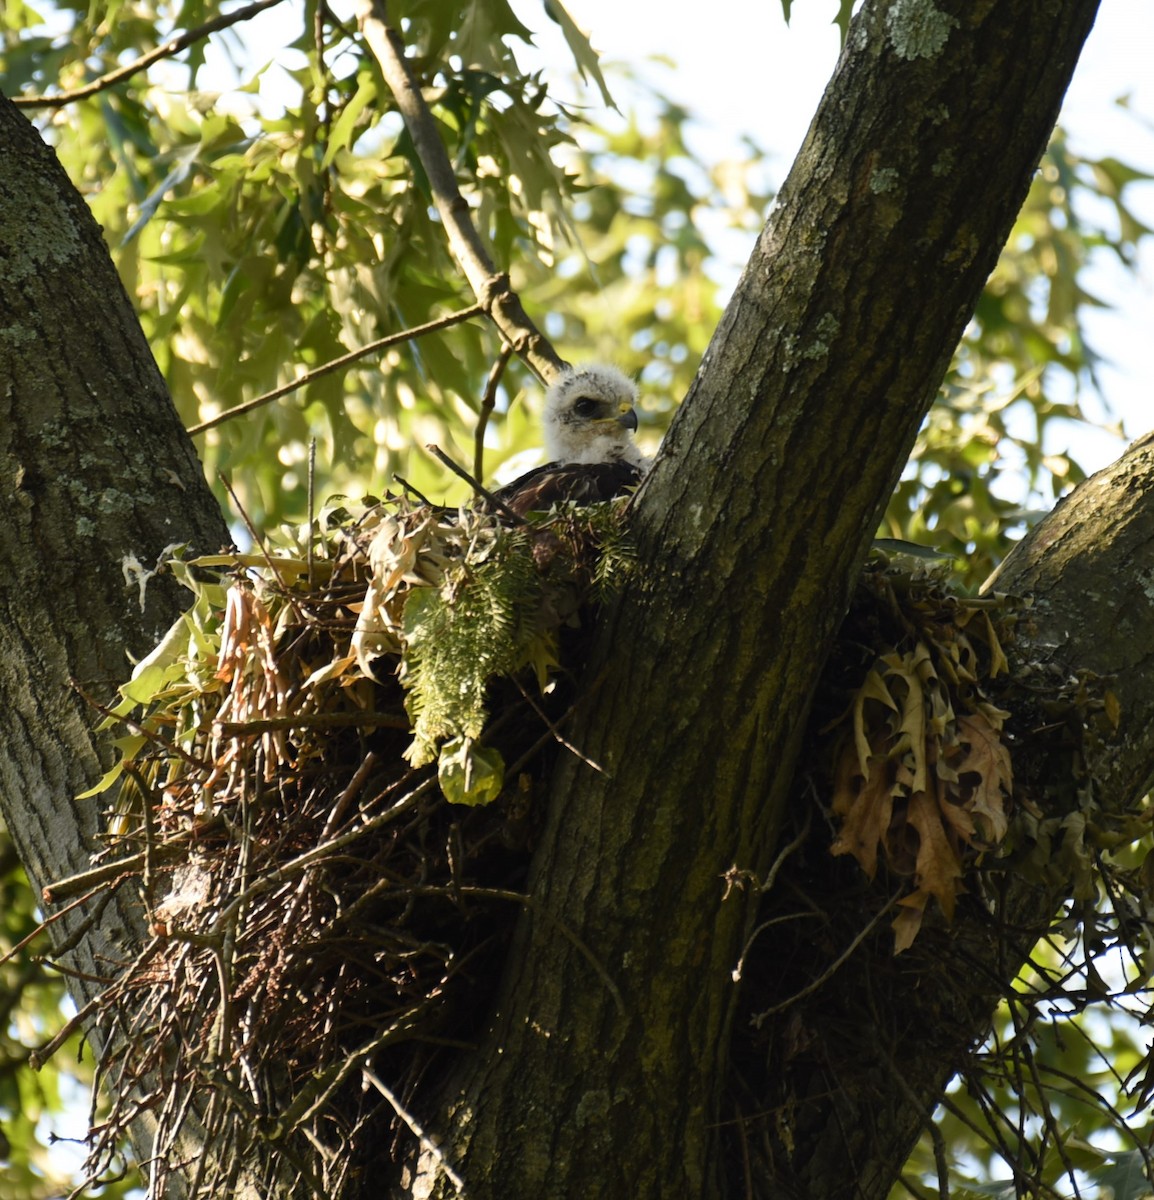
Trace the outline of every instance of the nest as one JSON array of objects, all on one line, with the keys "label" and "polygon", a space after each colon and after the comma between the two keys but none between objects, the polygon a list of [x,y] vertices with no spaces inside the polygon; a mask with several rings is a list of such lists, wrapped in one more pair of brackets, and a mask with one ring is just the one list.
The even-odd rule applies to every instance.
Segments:
[{"label": "nest", "polygon": [[[353,1197],[421,1141],[421,1102],[479,1033],[499,978],[540,821],[552,755],[574,697],[587,613],[630,564],[618,503],[562,509],[513,527],[484,511],[445,512],[394,498],[353,511],[339,505],[256,551],[169,564],[195,594],[195,603],[127,684],[107,723],[119,726],[120,760],[89,795],[112,796],[106,860],[84,879],[140,889],[152,936],[101,996],[98,1011],[114,1108],[92,1135],[91,1178],[108,1173],[129,1126],[145,1109],[154,1117],[151,1197],[205,1144],[191,1194],[205,1196],[275,1185],[302,1196]],[[920,565],[875,563],[867,570],[815,704],[809,760],[836,764],[827,777],[808,780],[807,857],[839,855],[884,878],[898,951],[915,939],[928,909],[948,918],[977,860],[1002,852],[1010,815],[1011,765],[1003,742],[1005,654],[1019,610],[1002,599],[960,598]],[[765,969],[776,950],[753,941],[744,954],[747,1062],[763,1018],[792,1003]],[[760,1089],[758,1067],[736,1089]]]},{"label": "nest", "polygon": [[109,886],[137,885],[144,898],[152,939],[100,998],[104,1073],[117,1100],[108,1119],[93,1133],[92,1178],[108,1172],[131,1121],[145,1108],[156,1117],[149,1195],[160,1196],[187,1156],[186,1131],[211,1147],[193,1191],[202,1196],[230,1194],[242,1184],[289,1183],[295,1195],[352,1196],[370,1167],[362,1148],[393,1160],[397,1138],[412,1139],[411,1096],[469,1043],[485,1013],[513,922],[540,812],[539,793],[572,691],[557,662],[580,659],[580,615],[627,563],[615,504],[564,510],[513,528],[483,511],[440,511],[394,498],[356,513],[335,505],[311,525],[257,551],[169,564],[197,595],[193,606],[135,673],[106,724],[120,726],[119,761],[89,795],[112,795],[107,861],[97,868]]}]

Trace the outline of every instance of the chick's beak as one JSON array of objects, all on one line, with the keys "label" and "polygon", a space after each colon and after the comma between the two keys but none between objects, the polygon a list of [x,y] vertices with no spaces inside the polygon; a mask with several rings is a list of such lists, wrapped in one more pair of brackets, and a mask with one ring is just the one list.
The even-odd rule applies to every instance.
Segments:
[{"label": "chick's beak", "polygon": [[638,427],[638,419],[636,411],[631,406],[624,409],[616,419],[619,424],[632,431],[636,431]]}]

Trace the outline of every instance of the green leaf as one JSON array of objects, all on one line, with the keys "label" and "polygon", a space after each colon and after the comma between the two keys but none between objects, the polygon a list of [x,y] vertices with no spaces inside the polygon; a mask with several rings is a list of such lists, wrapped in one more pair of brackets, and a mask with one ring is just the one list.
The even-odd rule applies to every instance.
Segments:
[{"label": "green leaf", "polygon": [[617,107],[609,91],[599,66],[599,56],[592,46],[587,36],[580,30],[559,0],[545,0],[545,12],[561,26],[564,35],[583,79],[587,77],[586,73],[593,78],[606,105],[615,109]]},{"label": "green leaf", "polygon": [[840,31],[842,45],[844,46],[853,12],[853,6],[854,0],[840,0],[839,9],[834,19],[833,23],[837,25]]},{"label": "green leaf", "polygon": [[445,796],[451,803],[473,806],[488,805],[500,795],[504,781],[504,762],[499,752],[490,747],[482,747],[470,738],[456,738],[444,744],[440,751],[438,763],[438,781]]},{"label": "green leaf", "polygon": [[322,169],[329,167],[337,153],[343,149],[350,148],[354,140],[357,123],[365,107],[376,98],[378,91],[376,81],[368,70],[361,72],[359,84],[355,93],[345,106],[333,127],[322,162]]}]

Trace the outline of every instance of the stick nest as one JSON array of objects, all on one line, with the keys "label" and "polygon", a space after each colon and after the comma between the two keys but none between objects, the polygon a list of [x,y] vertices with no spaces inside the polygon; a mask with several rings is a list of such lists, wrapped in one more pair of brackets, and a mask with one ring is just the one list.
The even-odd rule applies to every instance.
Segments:
[{"label": "stick nest", "polygon": [[[336,1200],[389,1176],[416,1140],[453,1175],[419,1123],[420,1102],[482,1029],[505,955],[540,821],[553,747],[561,745],[583,651],[582,618],[630,564],[617,503],[561,510],[512,528],[483,511],[446,512],[392,498],[355,512],[339,505],[253,552],[169,563],[196,599],[107,711],[121,758],[89,795],[112,796],[105,861],[52,896],[133,886],[142,894],[151,936],[102,993],[97,1013],[114,1108],[93,1134],[92,1178],[109,1172],[128,1127],[144,1109],[155,1118],[149,1196],[163,1196],[171,1175],[198,1158],[194,1196],[276,1188]],[[895,950],[910,946],[930,909],[948,921],[978,862],[1011,846],[1016,817],[1038,821],[1040,813],[1012,807],[1003,646],[1021,612],[1003,598],[960,598],[920,565],[875,563],[867,570],[815,703],[808,761],[830,766],[814,787],[829,830],[817,828],[811,844],[888,881]],[[795,1002],[769,983],[775,944],[755,935],[744,952],[746,1029]]]},{"label": "stick nest", "polygon": [[418,1129],[408,1101],[477,1032],[516,913],[540,812],[541,785],[573,691],[558,662],[580,660],[580,615],[629,564],[616,504],[564,510],[512,529],[484,511],[447,512],[393,498],[355,513],[336,504],[312,524],[250,554],[230,554],[168,564],[194,592],[196,602],[134,674],[105,723],[120,729],[118,762],[89,795],[113,795],[106,860],[91,873],[107,887],[135,885],[142,891],[152,937],[99,1000],[105,1073],[118,1100],[93,1142],[92,1175],[108,1171],[129,1124],[143,1107],[156,1116],[150,1195],[159,1196],[195,1141],[208,1144],[195,1194],[216,1196],[288,1181],[294,1195],[352,1196],[371,1167],[362,1148],[392,1159],[392,1141]]}]

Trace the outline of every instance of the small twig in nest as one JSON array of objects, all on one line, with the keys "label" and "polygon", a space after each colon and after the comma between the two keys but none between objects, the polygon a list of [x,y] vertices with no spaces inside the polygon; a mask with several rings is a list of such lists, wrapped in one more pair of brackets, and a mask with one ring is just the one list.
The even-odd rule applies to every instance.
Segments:
[{"label": "small twig in nest", "polygon": [[268,551],[262,538],[239,499],[228,477],[222,474],[218,476],[229,495],[253,541],[291,608],[299,623],[303,625],[307,623],[305,618],[299,607],[293,591],[288,587],[273,557]]},{"label": "small twig in nest", "polygon": [[439,1168],[462,1194],[465,1190],[465,1185],[463,1180],[450,1165],[440,1148],[430,1139],[416,1120],[400,1103],[394,1094],[367,1065],[362,1068],[362,1077],[374,1086],[387,1101],[397,1115],[407,1126],[418,1140],[423,1150],[434,1158]]},{"label": "small twig in nest", "polygon": [[91,697],[77,680],[71,679],[70,684],[84,702],[106,718],[123,723],[135,734],[142,737],[161,748],[166,753],[181,758],[184,762],[198,771],[208,770],[207,766],[175,742],[168,741],[126,715],[120,715]]},{"label": "small twig in nest", "polygon": [[394,714],[366,712],[335,712],[268,718],[263,718],[234,722],[213,722],[213,731],[225,737],[240,737],[250,733],[254,735],[283,730],[304,729],[379,727],[407,730],[411,728],[411,721],[406,717]]},{"label": "small twig in nest", "polygon": [[399,474],[394,473],[394,478],[401,486],[405,491],[409,493],[426,506],[430,508],[439,508],[434,503],[405,478]]},{"label": "small twig in nest", "polygon": [[463,468],[456,463],[435,444],[427,444],[426,449],[443,464],[455,474],[473,487],[474,491],[482,497],[494,508],[499,511],[515,524],[522,525],[527,523],[524,519],[498,499]]},{"label": "small twig in nest", "polygon": [[850,944],[819,977],[790,997],[753,1016],[751,1022],[755,1028],[760,1028],[766,1019],[790,1007],[823,986],[851,956],[884,916],[888,914],[896,904],[901,894],[899,889],[855,937]]},{"label": "small twig in nest", "polygon": [[[537,716],[544,722],[553,738],[556,742],[571,753],[584,764],[599,773],[606,774],[604,768],[586,756],[560,733],[558,726],[554,724],[528,691],[523,687],[520,681],[516,680],[517,686],[523,697],[533,709]],[[565,718],[569,715],[567,711]]]},{"label": "small twig in nest", "polygon": [[58,911],[48,916],[42,921],[27,935],[17,943],[7,952],[0,956],[0,966],[2,966],[25,948],[48,929],[48,927],[78,907],[86,903],[102,890],[104,885],[100,884],[86,892]]},{"label": "small twig in nest", "polygon": [[488,423],[495,406],[497,389],[506,367],[513,353],[513,346],[506,341],[502,343],[499,355],[489,373],[481,402],[477,425],[474,436],[474,453],[473,474],[478,479],[484,478],[484,438]]}]

